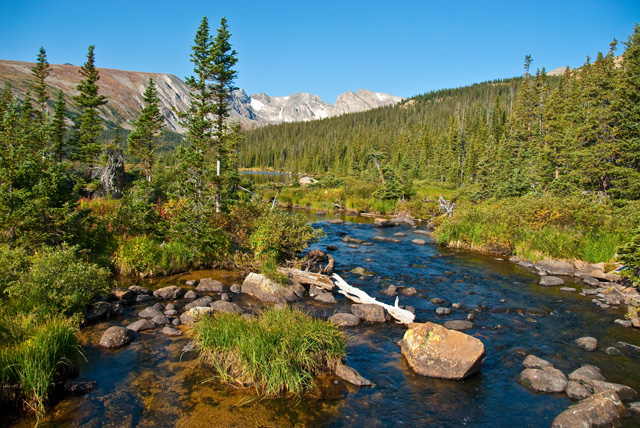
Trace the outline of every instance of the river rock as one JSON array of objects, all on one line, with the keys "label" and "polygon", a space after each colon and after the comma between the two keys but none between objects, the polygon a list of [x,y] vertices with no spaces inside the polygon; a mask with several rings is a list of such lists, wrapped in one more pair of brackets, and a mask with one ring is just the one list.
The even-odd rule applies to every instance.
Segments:
[{"label": "river rock", "polygon": [[305,290],[302,285],[298,285],[284,286],[272,281],[263,275],[255,273],[250,273],[245,279],[241,287],[242,292],[262,301],[276,303],[294,302],[300,299],[304,294]]},{"label": "river rock", "polygon": [[111,290],[110,294],[117,300],[123,301],[123,303],[135,301],[136,293],[128,288],[116,287]]},{"label": "river rock", "polygon": [[600,285],[600,281],[597,279],[590,276],[587,276],[582,279],[584,283],[590,286],[595,287],[599,287]]},{"label": "river rock", "polygon": [[427,230],[416,229],[412,231],[414,232],[412,233],[423,235],[430,235],[430,232]]},{"label": "river rock", "polygon": [[314,300],[324,303],[330,304],[334,304],[338,302],[336,300],[332,293],[326,292],[317,295]]},{"label": "river rock", "polygon": [[340,219],[332,219],[327,221],[329,222],[327,223],[334,224],[344,224],[345,222],[344,220]]},{"label": "river rock", "polygon": [[172,317],[177,315],[178,311],[174,309],[175,310],[165,310],[164,313],[167,317]]},{"label": "river rock", "polygon": [[142,303],[154,300],[154,296],[152,295],[142,294],[138,294],[137,296],[136,294],[135,302],[138,303]]},{"label": "river rock", "polygon": [[632,412],[636,414],[640,414],[640,402],[634,402],[628,404],[628,409]]},{"label": "river rock", "polygon": [[229,302],[232,300],[231,294],[227,293],[221,293],[220,296],[220,298],[222,301]]},{"label": "river rock", "polygon": [[164,314],[160,315],[158,315],[152,318],[151,320],[154,324],[158,326],[162,326],[168,324],[169,322],[169,318]]},{"label": "river rock", "polygon": [[517,379],[518,383],[528,388],[538,392],[557,393],[565,391],[567,387],[568,383],[566,376],[559,370],[553,367],[546,367],[542,369],[535,369],[525,368],[520,374]]},{"label": "river rock", "polygon": [[347,235],[342,238],[342,242],[349,244],[361,244],[365,242],[364,240],[354,238],[348,235]]},{"label": "river rock", "polygon": [[93,323],[98,321],[109,317],[112,310],[112,306],[109,302],[100,301],[92,304],[87,310],[85,316],[87,323]]},{"label": "river rock", "polygon": [[607,354],[613,356],[619,356],[623,355],[621,351],[617,348],[612,346],[608,347],[603,351]]},{"label": "river rock", "polygon": [[137,332],[154,329],[156,328],[156,324],[154,322],[150,321],[147,319],[140,319],[130,324],[126,327],[127,329],[132,331]]},{"label": "river rock", "polygon": [[179,330],[173,327],[167,326],[165,326],[161,331],[162,334],[169,336],[181,336],[182,334],[183,333]]},{"label": "river rock", "polygon": [[375,273],[366,269],[362,267],[358,267],[354,268],[349,272],[358,275],[363,275],[370,276],[375,275]]},{"label": "river rock", "polygon": [[398,237],[406,237],[407,235],[406,233],[402,232],[396,232],[398,233],[394,233],[393,236]]},{"label": "river rock", "polygon": [[403,295],[408,296],[412,296],[418,293],[415,287],[404,287],[406,288],[401,288],[400,291]]},{"label": "river rock", "polygon": [[523,365],[525,368],[536,369],[543,369],[547,367],[553,367],[553,364],[539,357],[533,355],[529,355],[523,360]]},{"label": "river rock", "polygon": [[379,305],[373,304],[354,304],[350,307],[353,314],[361,318],[365,321],[370,322],[383,323],[387,321],[388,317],[383,307]]},{"label": "river rock", "polygon": [[403,338],[400,342],[402,355],[406,358],[407,362],[416,373],[425,376],[448,379],[463,379],[480,370],[485,358],[485,350],[481,341],[462,332],[447,329],[437,324],[428,322],[423,324],[413,323],[405,333]]},{"label": "river rock", "polygon": [[353,314],[345,313],[337,313],[327,319],[338,327],[352,327],[360,324],[361,320],[359,316]]},{"label": "river rock", "polygon": [[581,348],[590,352],[594,351],[597,349],[598,343],[597,339],[592,337],[583,337],[576,339],[575,342]]},{"label": "river rock", "polygon": [[212,307],[194,307],[188,311],[181,314],[180,317],[181,324],[186,324],[186,325],[194,323],[198,318],[213,311]]},{"label": "river rock", "polygon": [[147,319],[151,319],[157,316],[164,316],[163,310],[155,308],[156,307],[148,307],[138,313],[138,317]]},{"label": "river rock", "polygon": [[572,263],[561,261],[540,261],[534,264],[535,268],[539,271],[550,275],[573,276],[575,269]]},{"label": "river rock", "polygon": [[337,247],[333,245],[327,245],[326,250],[329,251],[338,251],[338,247]]},{"label": "river rock", "polygon": [[184,296],[185,299],[195,299],[199,296],[198,295],[195,291],[191,290],[190,290],[186,292]]},{"label": "river rock", "polygon": [[146,287],[135,285],[133,285],[128,287],[128,289],[139,295],[153,295],[153,291]]},{"label": "river rock", "polygon": [[580,400],[584,399],[592,395],[592,391],[582,384],[578,382],[574,381],[569,381],[567,385],[566,391],[565,391],[568,397],[573,399]]},{"label": "river rock", "polygon": [[423,239],[412,239],[411,242],[412,243],[416,245],[426,245],[426,241]]},{"label": "river rock", "polygon": [[444,299],[443,299],[436,297],[430,299],[430,302],[435,305],[440,305],[444,303],[445,302]]},{"label": "river rock", "polygon": [[618,395],[621,400],[626,401],[634,399],[637,395],[637,392],[632,388],[628,386],[605,381],[601,380],[588,380],[588,386],[592,388],[595,393],[606,391],[614,391]]},{"label": "river rock", "polygon": [[392,237],[391,237],[376,236],[371,239],[374,241],[382,242],[397,243],[401,243],[402,241],[400,239]]},{"label": "river rock", "polygon": [[214,311],[219,312],[231,314],[241,314],[244,312],[242,308],[236,304],[226,301],[220,300],[210,304],[210,306]]},{"label": "river rock", "polygon": [[474,328],[474,324],[470,321],[466,320],[449,320],[451,321],[447,321],[443,324],[445,328],[452,330],[461,331],[465,331]]},{"label": "river rock", "polygon": [[210,296],[204,296],[200,298],[193,301],[189,303],[184,306],[185,311],[189,311],[191,309],[195,307],[208,307],[209,305],[213,300]]},{"label": "river rock", "polygon": [[176,318],[171,321],[173,322],[171,322],[173,326],[177,326],[182,324],[182,323],[180,318]]},{"label": "river rock", "polygon": [[383,294],[390,297],[394,297],[398,295],[397,288],[395,285],[389,285],[387,288],[381,291],[381,294]]},{"label": "river rock", "polygon": [[359,386],[372,386],[372,382],[364,378],[354,369],[344,364],[340,364],[337,368],[335,374],[340,378],[354,385]]},{"label": "river rock", "polygon": [[154,292],[154,296],[160,299],[167,300],[174,300],[178,299],[184,295],[184,291],[182,288],[175,286],[168,286],[159,289]]},{"label": "river rock", "polygon": [[639,328],[640,326],[640,315],[638,312],[638,308],[632,305],[628,305],[627,308],[627,313],[630,321],[633,327]]},{"label": "river rock", "polygon": [[441,307],[437,307],[435,311],[437,315],[439,315],[443,316],[451,314],[451,312],[452,312],[450,308]]},{"label": "river rock", "polygon": [[239,294],[241,291],[241,285],[239,284],[232,284],[230,287],[230,291],[235,294]]},{"label": "river rock", "polygon": [[70,379],[65,381],[63,385],[64,390],[67,394],[75,396],[79,396],[87,393],[95,389],[98,383],[94,380],[90,380],[82,378],[75,379]]},{"label": "river rock", "polygon": [[218,280],[214,280],[210,278],[202,278],[199,283],[195,290],[195,291],[203,293],[219,293],[224,291],[224,284]]},{"label": "river rock", "polygon": [[600,381],[605,381],[605,379],[601,372],[599,368],[595,366],[586,364],[575,370],[568,375],[568,379],[574,381],[582,383],[587,384],[591,381],[595,380]]},{"label": "river rock", "polygon": [[517,262],[518,265],[522,267],[528,268],[530,269],[535,267],[533,262],[532,262],[528,260],[521,260]]},{"label": "river rock", "polygon": [[602,427],[611,427],[619,425],[621,417],[626,417],[629,413],[616,393],[611,391],[605,391],[591,396],[573,405],[556,417],[552,423],[552,428],[579,428]]},{"label": "river rock", "polygon": [[189,287],[193,287],[195,286],[197,281],[195,280],[187,280],[185,283],[185,285]]},{"label": "river rock", "polygon": [[107,329],[103,334],[99,342],[99,346],[109,348],[117,348],[129,344],[135,337],[135,333],[127,328],[118,326],[112,326]]},{"label": "river rock", "polygon": [[373,226],[379,228],[383,228],[396,226],[397,224],[395,223],[390,220],[380,218],[376,218]]},{"label": "river rock", "polygon": [[540,279],[539,285],[544,286],[557,286],[562,285],[564,284],[564,280],[560,278],[552,276],[545,276]]},{"label": "river rock", "polygon": [[575,292],[577,291],[576,288],[570,287],[563,287],[559,288],[559,291],[566,292]]}]

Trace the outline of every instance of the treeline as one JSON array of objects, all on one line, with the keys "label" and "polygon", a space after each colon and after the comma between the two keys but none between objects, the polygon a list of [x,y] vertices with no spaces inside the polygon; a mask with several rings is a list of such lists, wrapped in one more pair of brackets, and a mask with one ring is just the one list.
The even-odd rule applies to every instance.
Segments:
[{"label": "treeline", "polygon": [[617,41],[613,42],[606,54],[599,53],[594,62],[588,58],[582,67],[557,77],[548,76],[543,69],[531,74],[531,56],[525,59],[524,77],[483,83],[461,88],[436,91],[406,100],[398,105],[312,122],[279,124],[247,131],[239,156],[242,167],[272,168],[285,171],[313,173],[352,174],[390,179],[420,179],[457,186],[474,186],[479,197],[502,197],[548,192],[563,194],[579,191],[598,192],[604,196],[628,199],[640,199],[640,133],[638,129],[640,86],[640,31],[637,25],[618,63],[616,59]]}]

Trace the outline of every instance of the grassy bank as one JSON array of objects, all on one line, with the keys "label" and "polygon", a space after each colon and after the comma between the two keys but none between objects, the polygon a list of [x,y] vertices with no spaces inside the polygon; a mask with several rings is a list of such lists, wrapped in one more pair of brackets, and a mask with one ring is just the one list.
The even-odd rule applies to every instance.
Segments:
[{"label": "grassy bank", "polygon": [[314,386],[314,377],[319,374],[333,370],[345,355],[345,340],[343,334],[332,324],[326,321],[316,320],[298,310],[287,308],[282,310],[272,309],[265,310],[257,318],[247,319],[237,314],[218,314],[203,319],[194,326],[193,330],[200,349],[201,358],[215,369],[222,382],[253,387],[258,395],[270,397],[286,394],[298,394]]}]

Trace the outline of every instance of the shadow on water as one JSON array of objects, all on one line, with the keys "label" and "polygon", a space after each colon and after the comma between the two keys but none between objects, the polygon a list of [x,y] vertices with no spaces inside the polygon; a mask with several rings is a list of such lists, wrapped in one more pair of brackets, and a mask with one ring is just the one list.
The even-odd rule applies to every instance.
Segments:
[{"label": "shadow on water", "polygon": [[[331,378],[319,379],[320,387],[300,398],[258,400],[235,388],[220,386],[206,367],[201,367],[193,356],[181,352],[189,337],[169,338],[156,331],[139,333],[135,341],[123,349],[108,351],[95,346],[104,330],[110,325],[127,325],[145,305],[132,308],[124,317],[85,328],[80,332],[87,361],[81,366],[81,376],[99,381],[98,388],[85,396],[66,399],[53,406],[41,427],[249,427],[461,427],[549,427],[553,419],[573,402],[564,395],[535,394],[515,382],[525,356],[531,353],[549,360],[566,373],[586,363],[599,366],[607,379],[640,390],[640,378],[636,356],[621,348],[621,356],[609,356],[602,350],[621,341],[639,344],[637,332],[614,325],[612,320],[624,317],[624,308],[600,310],[587,297],[537,285],[539,276],[512,263],[490,256],[438,247],[427,237],[427,246],[414,245],[409,240],[425,236],[415,234],[410,226],[376,229],[369,218],[358,218],[362,223],[329,224],[325,218],[306,213],[327,235],[309,249],[337,247],[333,253],[339,275],[380,300],[392,304],[394,300],[379,293],[390,284],[418,289],[415,296],[400,295],[400,304],[414,306],[418,322],[463,319],[473,312],[475,328],[467,332],[483,341],[488,355],[480,373],[463,381],[449,381],[418,376],[407,366],[397,343],[406,329],[391,322],[381,325],[362,325],[346,330],[348,363],[377,385],[372,388],[357,388]],[[185,280],[212,277],[228,285],[242,281],[236,273],[223,271],[204,271],[160,279],[137,282],[147,286],[184,285]],[[349,311],[350,304],[340,295],[336,306],[304,300],[295,305],[316,316],[327,317],[338,311]],[[343,234],[370,241],[375,235],[390,236],[399,231],[407,234],[400,243],[377,242],[372,246],[351,248],[341,241]],[[589,353],[576,347],[573,340],[584,335],[595,336],[600,342],[598,351]],[[436,315],[432,297],[444,300],[443,306],[459,303],[462,307],[443,317]],[[255,311],[263,305],[243,296],[234,296],[234,301]],[[10,419],[9,426],[32,427],[33,418]],[[375,274],[363,277],[349,273],[355,267],[363,267]],[[622,421],[625,427],[637,426],[640,421],[632,417]],[[580,281],[565,277],[571,287],[584,288]]]}]

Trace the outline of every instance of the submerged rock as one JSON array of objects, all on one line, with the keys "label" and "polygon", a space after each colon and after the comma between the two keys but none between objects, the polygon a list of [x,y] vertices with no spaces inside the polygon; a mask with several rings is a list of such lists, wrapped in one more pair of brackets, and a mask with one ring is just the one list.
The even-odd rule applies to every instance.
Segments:
[{"label": "submerged rock", "polygon": [[361,318],[365,321],[370,322],[383,323],[387,321],[388,317],[383,307],[379,305],[375,304],[354,304],[350,307],[353,314]]},{"label": "submerged rock", "polygon": [[436,324],[427,322],[423,324],[413,323],[400,342],[402,354],[415,372],[424,376],[457,380],[465,378],[480,370],[485,358],[485,350],[481,341],[464,333],[446,328]]},{"label": "submerged rock", "polygon": [[444,323],[444,327],[451,330],[464,331],[469,330],[474,328],[474,324],[471,321],[467,320],[451,320]]},{"label": "submerged rock", "polygon": [[618,425],[621,418],[629,415],[628,411],[616,393],[611,391],[598,393],[578,403],[573,405],[556,417],[552,423],[552,428],[578,428],[601,427],[610,427]]},{"label": "submerged rock", "polygon": [[344,364],[340,364],[337,368],[335,374],[340,378],[354,385],[359,386],[372,386],[372,382],[368,380],[363,377],[354,369]]},{"label": "submerged rock", "polygon": [[112,326],[107,329],[103,334],[99,342],[99,346],[109,348],[117,348],[128,344],[133,341],[135,337],[135,333],[131,330],[118,326]]},{"label": "submerged rock", "polygon": [[373,241],[384,242],[396,243],[400,243],[402,242],[400,239],[392,237],[391,237],[376,236],[372,238]]},{"label": "submerged rock", "polygon": [[596,338],[592,337],[582,337],[577,339],[576,338],[575,342],[579,347],[590,352],[592,352],[596,350],[598,346],[598,342]]},{"label": "submerged rock", "polygon": [[63,385],[65,392],[70,395],[77,396],[85,394],[93,390],[97,387],[97,381],[81,378],[76,379],[70,379],[65,381]]}]

